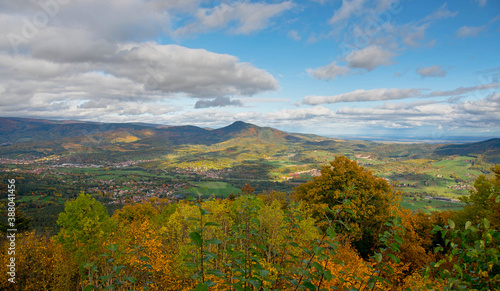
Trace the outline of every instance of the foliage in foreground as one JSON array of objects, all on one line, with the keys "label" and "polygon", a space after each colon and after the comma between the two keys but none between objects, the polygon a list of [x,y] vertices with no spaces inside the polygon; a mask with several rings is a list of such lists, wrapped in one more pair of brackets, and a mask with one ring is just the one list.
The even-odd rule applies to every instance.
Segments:
[{"label": "foliage in foreground", "polygon": [[[214,200],[168,204],[139,204],[126,206],[110,217],[96,200],[85,194],[68,203],[58,222],[63,229],[57,236],[50,238],[26,232],[16,238],[16,285],[4,281],[0,282],[0,289],[20,290],[287,290],[498,290],[500,283],[499,245],[500,235],[497,220],[500,174],[499,167],[495,168],[496,177],[491,180],[480,177],[479,181],[490,185],[470,194],[471,208],[483,200],[488,210],[481,219],[468,220],[470,212],[436,213],[430,216],[420,213],[413,213],[395,206],[392,190],[374,191],[360,185],[360,174],[367,182],[381,183],[362,168],[340,157],[324,171],[323,176],[297,190],[299,200],[288,201],[282,193],[272,192],[265,196],[243,195],[230,200]],[[383,207],[376,218],[361,215],[360,206],[369,209],[371,202]],[[322,194],[324,200],[318,202],[307,198],[309,191]],[[4,272],[9,259],[5,250],[0,259]],[[371,244],[363,243],[366,235],[372,240]],[[7,249],[7,242],[3,241],[3,250]]]}]

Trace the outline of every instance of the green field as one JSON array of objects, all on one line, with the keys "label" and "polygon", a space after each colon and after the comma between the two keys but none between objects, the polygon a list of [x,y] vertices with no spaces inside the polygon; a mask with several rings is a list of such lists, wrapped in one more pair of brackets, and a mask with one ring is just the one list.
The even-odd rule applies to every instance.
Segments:
[{"label": "green field", "polygon": [[401,204],[404,207],[412,211],[421,211],[426,213],[430,213],[434,211],[460,210],[463,209],[464,203],[455,203],[443,201],[434,200],[417,198],[406,197],[402,197]]},{"label": "green field", "polygon": [[240,191],[240,190],[225,182],[220,182],[208,181],[206,182],[191,182],[196,186],[190,188],[183,191],[178,191],[179,194],[183,194],[195,197],[200,193],[205,196],[227,197],[229,195],[233,192],[237,195]]}]

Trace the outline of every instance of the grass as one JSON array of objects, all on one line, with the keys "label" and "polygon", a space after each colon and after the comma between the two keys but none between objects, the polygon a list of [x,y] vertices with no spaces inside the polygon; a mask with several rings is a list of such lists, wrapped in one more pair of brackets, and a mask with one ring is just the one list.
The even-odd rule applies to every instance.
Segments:
[{"label": "grass", "polygon": [[428,199],[424,199],[416,198],[416,200],[412,200],[415,198],[409,197],[404,197],[403,195],[401,202],[401,206],[406,208],[412,211],[422,211],[426,213],[430,213],[434,211],[447,211],[451,210],[455,211],[458,210],[462,210],[464,205],[463,203],[457,203],[442,201]]},{"label": "grass", "polygon": [[217,197],[226,197],[233,192],[236,194],[240,192],[240,190],[225,182],[205,181],[207,182],[192,182],[196,186],[180,192],[180,194],[183,194],[196,197],[200,191],[202,195],[211,196],[215,195]]}]

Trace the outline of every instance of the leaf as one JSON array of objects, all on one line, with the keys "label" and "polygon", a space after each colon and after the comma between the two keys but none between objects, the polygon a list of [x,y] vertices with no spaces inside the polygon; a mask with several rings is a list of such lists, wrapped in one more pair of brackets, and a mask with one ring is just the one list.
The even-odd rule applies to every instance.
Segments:
[{"label": "leaf", "polygon": [[97,290],[97,288],[93,285],[89,285],[87,286],[82,290],[84,291],[88,291]]},{"label": "leaf", "polygon": [[370,277],[367,284],[369,289],[373,289],[374,288],[377,281],[374,277]]},{"label": "leaf", "polygon": [[301,285],[309,289],[310,290],[316,290],[316,286],[314,285],[310,282],[307,282],[307,281],[301,284]]},{"label": "leaf", "polygon": [[448,222],[448,224],[452,230],[453,229],[455,228],[455,224],[453,220],[449,219],[447,220]]},{"label": "leaf", "polygon": [[467,221],[465,225],[465,228],[466,230],[469,229],[472,224],[471,221]]},{"label": "leaf", "polygon": [[400,259],[396,256],[393,254],[387,254],[387,256],[391,258],[395,263],[400,263]]},{"label": "leaf", "polygon": [[204,227],[211,226],[220,226],[220,225],[214,222],[206,222],[204,226]]},{"label": "leaf", "polygon": [[103,281],[106,281],[112,278],[114,276],[112,275],[109,275],[105,276],[101,276],[97,278],[101,280]]},{"label": "leaf", "polygon": [[332,228],[328,228],[326,232],[327,232],[328,236],[331,238],[335,238],[336,236],[335,230]]},{"label": "leaf", "polygon": [[376,254],[374,256],[378,264],[379,263],[382,261],[382,254],[378,253],[374,253]]},{"label": "leaf", "polygon": [[137,280],[133,277],[124,277],[124,280],[126,280],[132,283],[135,283],[136,281]]},{"label": "leaf", "polygon": [[486,229],[490,228],[490,222],[487,218],[483,218],[483,222],[484,226]]},{"label": "leaf", "polygon": [[117,244],[113,244],[109,246],[106,246],[107,248],[113,252],[114,252],[119,248],[115,245]]},{"label": "leaf", "polygon": [[194,244],[195,243],[196,246],[201,247],[202,243],[201,236],[198,232],[191,232],[189,235],[189,236],[192,240]]},{"label": "leaf", "polygon": [[463,276],[463,272],[460,266],[456,264],[454,264],[453,267],[460,275],[462,278]]},{"label": "leaf", "polygon": [[208,291],[208,285],[205,284],[200,282],[195,288],[193,291]]},{"label": "leaf", "polygon": [[222,243],[222,241],[218,239],[210,239],[205,241],[207,242],[205,243],[209,244],[218,245]]},{"label": "leaf", "polygon": [[394,236],[394,240],[396,240],[396,242],[400,245],[404,244],[403,243],[403,242],[402,238],[396,235]]},{"label": "leaf", "polygon": [[267,277],[269,273],[269,271],[267,270],[259,270],[260,276],[263,278]]}]

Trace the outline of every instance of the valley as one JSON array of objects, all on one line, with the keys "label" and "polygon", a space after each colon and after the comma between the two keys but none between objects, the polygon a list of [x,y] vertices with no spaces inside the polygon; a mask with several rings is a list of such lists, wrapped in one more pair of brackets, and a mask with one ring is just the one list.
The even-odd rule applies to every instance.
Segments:
[{"label": "valley", "polygon": [[237,195],[246,184],[253,186],[256,194],[275,190],[290,194],[296,186],[320,175],[321,168],[338,155],[343,155],[388,181],[402,194],[400,205],[411,210],[428,212],[460,209],[463,204],[457,199],[474,190],[474,182],[480,174],[491,175],[490,169],[500,161],[500,139],[458,145],[417,143],[382,143],[360,140],[343,140],[311,135],[288,133],[276,129],[240,122],[218,129],[207,129],[190,126],[171,127],[147,124],[103,124],[97,123],[0,118],[0,174],[3,188],[6,180],[15,178],[18,184],[18,206],[33,218],[33,227],[53,233],[57,230],[55,221],[65,202],[74,198],[82,191],[90,194],[104,204],[111,212],[130,203],[145,201],[176,201],[191,197],[214,198],[226,198],[232,194]]}]

